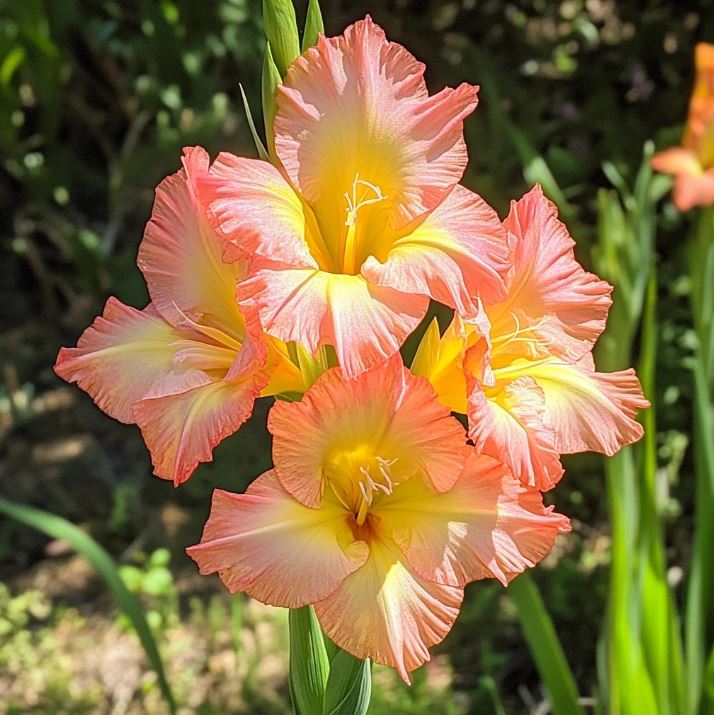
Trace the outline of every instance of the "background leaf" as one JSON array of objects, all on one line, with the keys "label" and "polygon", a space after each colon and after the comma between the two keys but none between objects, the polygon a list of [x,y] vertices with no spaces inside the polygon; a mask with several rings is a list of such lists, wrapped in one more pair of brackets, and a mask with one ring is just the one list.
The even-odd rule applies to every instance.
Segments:
[{"label": "background leaf", "polygon": [[10,502],[0,497],[0,511],[10,517],[41,531],[52,538],[65,540],[79,553],[86,558],[103,578],[114,596],[118,606],[131,623],[158,678],[161,691],[171,712],[176,713],[175,701],[169,684],[166,678],[162,660],[157,645],[147,622],[141,605],[124,584],[119,574],[118,567],[112,558],[98,543],[82,530],[61,517],[27,506]]}]

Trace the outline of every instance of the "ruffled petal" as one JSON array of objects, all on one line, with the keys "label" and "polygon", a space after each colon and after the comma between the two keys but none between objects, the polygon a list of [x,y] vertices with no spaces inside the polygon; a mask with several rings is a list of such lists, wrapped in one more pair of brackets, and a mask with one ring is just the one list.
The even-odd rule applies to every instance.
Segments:
[{"label": "ruffled petal", "polygon": [[452,307],[462,316],[472,316],[478,309],[475,299],[480,297],[495,303],[505,297],[504,276],[507,270],[509,253],[507,234],[494,210],[476,194],[461,186],[456,186],[446,198],[418,227],[395,242],[384,263],[372,256],[362,266],[361,273],[370,282],[405,292],[421,294]]},{"label": "ruffled petal", "polygon": [[543,420],[554,432],[556,449],[561,453],[572,453],[590,450],[600,452],[610,456],[624,446],[640,439],[643,433],[643,427],[634,419],[638,410],[650,406],[642,393],[639,382],[633,369],[610,373],[596,373],[587,363],[573,364],[550,361],[529,367],[521,372],[535,380],[544,394],[545,406]]},{"label": "ruffled petal", "polygon": [[417,481],[401,485],[388,500],[384,500],[379,506],[380,529],[391,533],[412,567],[423,577],[442,584],[461,587],[472,581],[484,578],[496,578],[506,585],[515,576],[539,562],[551,549],[558,534],[570,530],[569,519],[553,512],[553,507],[544,507],[540,492],[523,486],[502,463],[473,451],[463,474],[451,490],[441,494],[435,494]]},{"label": "ruffled petal", "polygon": [[211,223],[222,236],[224,243],[224,260],[233,261],[258,255],[282,265],[299,268],[318,267],[310,252],[307,241],[309,232],[306,225],[309,215],[305,213],[301,200],[280,172],[268,162],[240,157],[222,151],[207,174],[202,176],[198,184],[199,197],[209,209]]},{"label": "ruffled petal", "polygon": [[235,494],[220,490],[214,490],[211,511],[200,543],[187,549],[187,553],[197,562],[201,574],[217,573],[231,593],[242,591],[264,603],[287,608],[297,608],[325,598],[337,589],[345,578],[365,563],[369,555],[369,548],[364,541],[355,540],[345,518],[343,509],[326,503],[320,510],[306,508],[286,493],[273,472],[269,471],[256,479],[248,488],[245,494]]},{"label": "ruffled petal", "polygon": [[463,139],[463,120],[476,106],[477,88],[464,84],[429,97],[423,77],[425,67],[400,45],[386,41],[384,31],[367,18],[346,28],[344,35],[332,38],[322,38],[292,63],[277,93],[277,106],[274,124],[276,151],[291,181],[313,206],[323,228],[337,229],[345,223],[344,192],[350,193],[357,176],[378,186],[390,202],[390,225],[396,229],[437,206],[461,177],[467,162],[466,148]]},{"label": "ruffled petal", "polygon": [[113,297],[108,299],[103,312],[83,334],[74,348],[61,348],[54,369],[59,376],[69,382],[76,382],[80,388],[87,392],[101,409],[113,418],[125,423],[134,423],[133,405],[148,394],[172,394],[207,383],[209,379],[203,372],[187,366],[177,359],[174,343],[183,335],[163,319],[151,305],[142,311],[125,305]]},{"label": "ruffled petal", "polygon": [[133,408],[134,418],[151,453],[155,474],[161,478],[173,480],[176,487],[187,480],[199,463],[211,461],[213,448],[222,440],[236,431],[251,415],[254,403],[260,392],[260,384],[248,379],[237,382],[227,381],[217,381],[177,394],[139,400]]},{"label": "ruffled petal", "polygon": [[698,174],[683,173],[676,176],[673,189],[673,201],[679,211],[686,212],[697,206],[705,207],[714,204],[714,168]]},{"label": "ruffled petal", "polygon": [[686,149],[682,147],[672,147],[654,155],[651,160],[651,165],[654,170],[658,172],[676,175],[679,174],[685,174],[700,175],[702,172],[702,168],[694,151],[690,149]]},{"label": "ruffled petal", "polygon": [[222,378],[177,394],[150,393],[134,405],[133,414],[151,454],[155,475],[164,479],[172,479],[175,487],[186,481],[200,463],[211,461],[213,448],[224,439],[235,432],[251,415],[255,401],[270,379],[270,373],[265,368],[267,349],[255,314],[250,310],[246,316],[247,333],[242,346],[236,353],[232,363]]},{"label": "ruffled petal", "polygon": [[379,364],[397,352],[406,338],[417,326],[428,308],[428,298],[400,293],[392,289],[370,285],[361,276],[341,275],[314,270],[278,270],[262,269],[239,286],[239,299],[256,304],[263,328],[269,334],[286,342],[296,341],[302,344],[314,355],[320,345],[333,345],[340,364],[348,377],[352,378],[369,368]]},{"label": "ruffled petal", "polygon": [[424,579],[412,572],[396,545],[389,539],[379,539],[371,544],[370,557],[364,565],[348,577],[332,595],[314,605],[319,622],[330,639],[341,648],[360,659],[371,658],[376,662],[396,668],[403,679],[409,684],[409,673],[430,659],[429,647],[444,639],[458,615],[464,592],[458,588],[437,584]]},{"label": "ruffled petal", "polygon": [[545,422],[545,399],[544,392],[532,376],[522,375],[510,382],[502,383],[484,392],[476,380],[469,379],[468,413],[469,421],[469,435],[479,452],[501,460],[508,466],[514,475],[526,485],[545,491],[553,487],[563,475],[553,427]]},{"label": "ruffled petal", "polygon": [[[543,194],[541,187],[537,185],[517,202],[512,202],[510,212],[504,224],[514,237],[511,273],[507,281],[508,299],[497,305],[487,305],[487,312],[493,326],[492,335],[495,338],[519,328],[518,321],[513,325],[513,313],[528,316],[528,326],[537,333],[539,323],[547,317],[551,320],[545,327],[544,341],[550,352],[559,352],[575,359],[591,349],[592,345],[603,330],[611,301],[609,284],[583,269],[576,260],[573,251],[574,243],[564,224],[557,219],[557,209]],[[560,340],[552,340],[553,320],[560,324]]]},{"label": "ruffled petal", "polygon": [[381,366],[350,380],[346,380],[338,367],[323,374],[298,403],[278,402],[271,409],[267,427],[273,435],[273,457],[276,471],[284,486],[293,496],[309,506],[318,506],[327,480],[332,477],[331,464],[340,455],[351,455],[347,471],[357,479],[361,478],[359,469],[378,457],[393,464],[394,480],[399,482],[418,476],[435,489],[442,491],[451,487],[461,473],[467,452],[464,429],[436,399],[432,388],[425,379],[413,376],[396,356]]},{"label": "ruffled petal", "polygon": [[164,318],[175,325],[180,323],[184,314],[194,319],[216,323],[232,335],[241,334],[242,321],[235,298],[236,283],[242,272],[240,264],[230,265],[222,261],[222,246],[219,237],[209,224],[206,211],[197,198],[197,181],[208,172],[209,157],[203,148],[193,147],[184,150],[183,169],[162,181],[157,188],[154,206],[139,249],[138,265],[146,280],[152,303]]}]

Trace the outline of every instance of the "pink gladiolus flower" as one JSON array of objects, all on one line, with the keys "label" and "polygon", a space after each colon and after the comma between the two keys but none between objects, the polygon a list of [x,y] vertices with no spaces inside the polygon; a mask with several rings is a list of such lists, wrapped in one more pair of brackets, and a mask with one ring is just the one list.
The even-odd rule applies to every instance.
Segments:
[{"label": "pink gladiolus flower", "polygon": [[468,161],[462,127],[464,118],[476,108],[478,88],[464,84],[429,97],[423,77],[424,66],[401,46],[387,41],[383,32],[369,17],[349,27],[341,37],[322,38],[291,65],[278,92],[274,124],[275,150],[280,169],[261,161],[220,154],[200,192],[211,209],[216,227],[226,239],[224,260],[250,259],[250,277],[240,285],[239,299],[256,304],[264,331],[282,340],[301,342],[313,355],[320,345],[333,345],[344,373],[350,378],[392,356],[422,319],[431,297],[456,309],[461,315],[473,315],[476,295],[493,300],[503,297],[503,275],[507,268],[507,236],[494,211],[481,198],[458,184]]},{"label": "pink gladiolus flower", "polygon": [[610,455],[642,436],[642,426],[634,420],[637,410],[648,406],[633,369],[611,373],[596,373],[591,354],[593,344],[604,328],[610,302],[610,285],[583,270],[575,260],[572,240],[538,185],[518,202],[514,202],[504,224],[511,236],[513,264],[506,280],[507,298],[495,302],[485,301],[480,322],[456,319],[441,338],[435,322],[425,336],[414,360],[413,371],[430,379],[443,403],[469,417],[469,435],[480,452],[503,460],[525,484],[543,490],[551,489],[563,474],[560,454],[592,450]]},{"label": "pink gladiolus flower", "polygon": [[208,170],[208,156],[202,148],[185,150],[182,171],[165,179],[157,188],[155,205],[139,251],[138,263],[147,282],[151,303],[142,311],[125,305],[113,297],[108,300],[103,313],[81,336],[76,348],[61,348],[54,368],[59,376],[83,388],[107,414],[124,423],[137,423],[151,453],[156,475],[179,484],[186,480],[198,464],[210,460],[213,446],[236,430],[250,416],[256,397],[302,386],[299,372],[284,355],[285,347],[262,334],[255,311],[246,306],[239,310],[235,297],[236,285],[244,274],[242,263],[223,264],[219,239],[206,220],[205,211],[196,198],[196,179]]},{"label": "pink gladiolus flower", "polygon": [[540,493],[519,483],[504,465],[467,447],[463,428],[438,401],[427,381],[412,375],[396,357],[350,381],[337,367],[322,375],[298,403],[275,403],[268,422],[274,437],[274,468],[254,481],[243,496],[217,490],[201,542],[187,550],[205,575],[216,571],[231,592],[244,591],[263,602],[294,609],[311,603],[325,632],[340,647],[354,655],[395,667],[407,683],[410,672],[429,659],[428,647],[444,639],[458,615],[466,582],[493,577],[504,583],[541,559],[551,548],[558,533],[569,530],[568,519],[543,506]]},{"label": "pink gladiolus flower", "polygon": [[706,206],[714,204],[714,44],[698,43],[695,50],[696,81],[690,101],[688,118],[682,141],[682,146],[669,148],[655,155],[652,159],[651,165],[657,171],[674,175],[675,179],[673,194],[674,203],[681,212],[687,211],[696,206]]}]

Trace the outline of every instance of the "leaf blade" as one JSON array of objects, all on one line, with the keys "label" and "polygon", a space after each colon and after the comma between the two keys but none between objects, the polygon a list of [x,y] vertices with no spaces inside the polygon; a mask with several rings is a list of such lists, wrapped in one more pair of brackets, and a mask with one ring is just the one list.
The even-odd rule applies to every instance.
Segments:
[{"label": "leaf blade", "polygon": [[149,659],[151,666],[156,672],[162,694],[171,712],[176,713],[175,700],[167,679],[158,647],[144,615],[141,605],[134,595],[128,590],[120,576],[116,562],[94,539],[78,527],[61,517],[35,508],[13,502],[0,498],[0,512],[16,520],[40,531],[53,538],[65,540],[79,553],[86,558],[104,579],[115,598],[118,605],[130,621]]}]

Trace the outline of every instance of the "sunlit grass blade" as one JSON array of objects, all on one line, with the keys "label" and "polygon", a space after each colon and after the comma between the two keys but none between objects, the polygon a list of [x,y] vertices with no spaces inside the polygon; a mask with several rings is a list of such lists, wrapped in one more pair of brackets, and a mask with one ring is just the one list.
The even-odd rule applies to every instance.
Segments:
[{"label": "sunlit grass blade", "polygon": [[688,688],[694,694],[701,692],[707,647],[712,645],[706,642],[707,634],[711,626],[709,613],[713,592],[711,583],[714,558],[712,545],[714,537],[714,524],[711,516],[714,508],[714,425],[708,395],[708,388],[703,360],[696,358],[694,368],[695,393],[694,398],[694,420],[695,462],[697,475],[695,531],[687,599],[686,622],[686,650],[688,670]]},{"label": "sunlit grass blade", "polygon": [[110,555],[93,539],[81,529],[59,516],[34,508],[0,499],[0,512],[53,538],[65,540],[80,554],[85,557],[103,578],[114,596],[117,604],[132,625],[158,678],[159,685],[164,698],[171,712],[176,713],[175,701],[165,674],[162,660],[155,640],[146,619],[141,605],[134,595],[129,591],[120,577],[117,565]]},{"label": "sunlit grass blade", "polygon": [[642,595],[635,584],[639,506],[633,450],[626,448],[606,461],[605,466],[612,536],[610,579],[605,637],[607,652],[607,692],[601,695],[607,699],[606,711],[611,715],[636,715],[642,711],[655,715],[660,712],[653,684],[645,664],[641,637],[639,613]]},{"label": "sunlit grass blade", "polygon": [[531,652],[552,702],[552,709],[555,715],[584,715],[584,711],[580,704],[575,680],[566,658],[552,622],[537,588],[529,574],[522,574],[509,585],[508,593],[516,605],[520,623]]},{"label": "sunlit grass blade", "polygon": [[691,305],[693,319],[698,341],[693,363],[694,391],[694,458],[696,473],[696,498],[695,529],[687,597],[685,637],[688,672],[688,687],[693,696],[691,712],[714,713],[714,698],[704,683],[707,661],[714,639],[714,586],[711,581],[714,565],[714,523],[712,519],[714,508],[714,421],[713,413],[714,391],[714,207],[701,210],[691,238],[690,271],[692,284]]},{"label": "sunlit grass blade", "polygon": [[647,667],[663,712],[687,712],[688,696],[684,676],[683,650],[674,597],[667,581],[667,569],[664,548],[664,530],[657,497],[657,448],[655,386],[657,339],[657,272],[651,267],[644,305],[639,370],[639,374],[644,394],[651,402],[651,407],[640,415],[645,434],[639,446],[639,556],[639,579],[643,651]]}]

